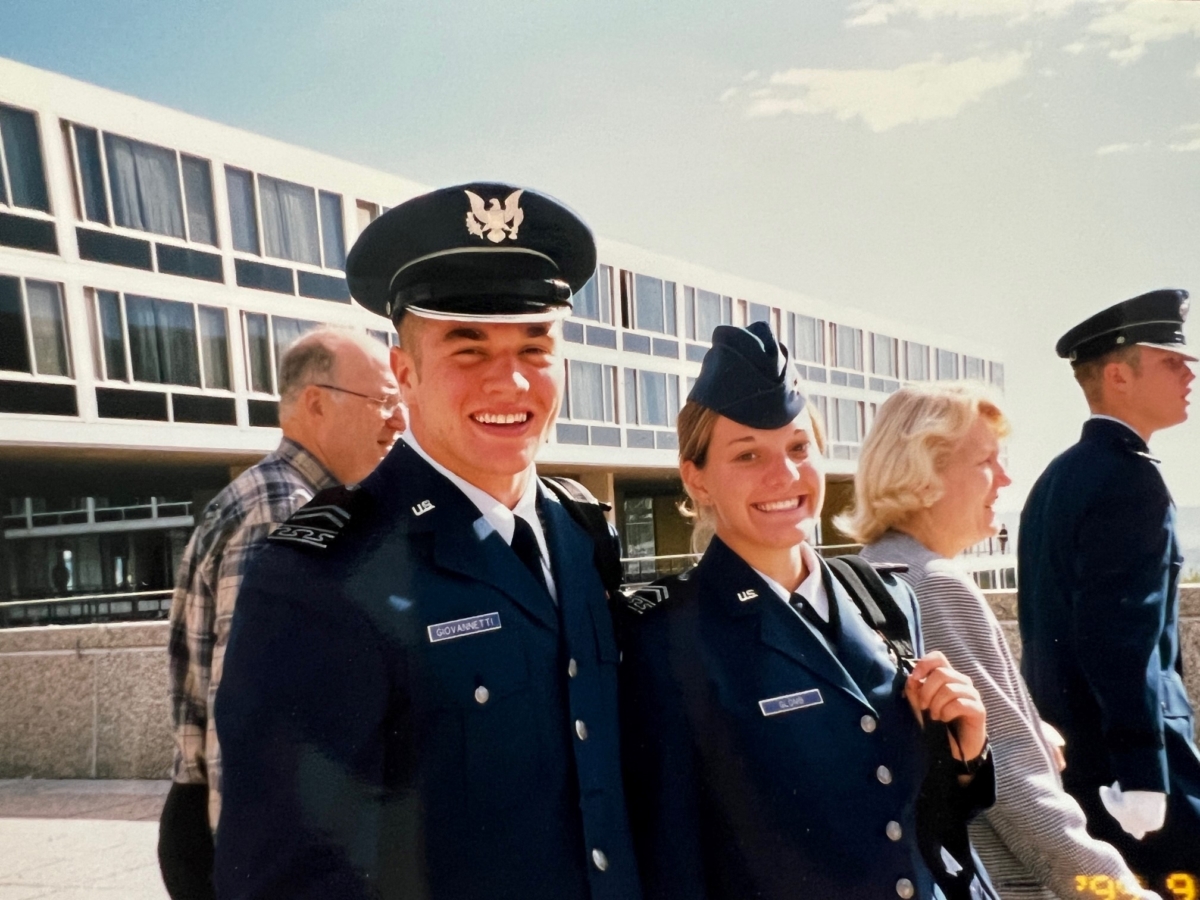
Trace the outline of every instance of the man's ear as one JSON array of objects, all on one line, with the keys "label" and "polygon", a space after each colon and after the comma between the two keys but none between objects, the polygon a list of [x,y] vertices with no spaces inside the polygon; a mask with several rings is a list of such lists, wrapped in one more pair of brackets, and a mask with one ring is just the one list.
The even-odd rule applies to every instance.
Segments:
[{"label": "man's ear", "polygon": [[322,390],[314,385],[310,384],[303,388],[295,404],[298,409],[302,410],[307,418],[314,421],[325,415],[326,409],[325,405],[326,399]]},{"label": "man's ear", "polygon": [[1128,363],[1116,361],[1105,364],[1102,375],[1106,392],[1113,392],[1119,394],[1127,394],[1135,377],[1134,369]]},{"label": "man's ear", "polygon": [[689,495],[695,504],[707,506],[712,505],[710,496],[704,485],[704,472],[690,460],[686,460],[681,463],[680,469],[681,479]]},{"label": "man's ear", "polygon": [[411,405],[410,396],[419,383],[419,375],[415,355],[402,347],[391,347],[390,356],[391,368],[406,404]]}]

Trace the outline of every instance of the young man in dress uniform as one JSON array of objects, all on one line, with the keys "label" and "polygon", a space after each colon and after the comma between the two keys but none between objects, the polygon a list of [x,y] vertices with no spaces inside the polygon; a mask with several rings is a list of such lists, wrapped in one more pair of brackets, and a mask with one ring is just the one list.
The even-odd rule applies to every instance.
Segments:
[{"label": "young man in dress uniform", "polygon": [[216,709],[225,765],[224,805],[217,833],[216,884],[222,898],[426,898],[436,900],[636,900],[639,894],[620,776],[616,699],[617,652],[604,587],[593,563],[594,541],[536,477],[533,461],[558,412],[563,390],[559,320],[597,265],[593,236],[576,214],[547,196],[505,184],[479,183],[438,190],[403,203],[369,225],[351,252],[346,269],[352,294],[364,307],[395,319],[402,341],[392,360],[411,418],[405,438],[358,488],[323,492],[278,530],[241,588]]},{"label": "young man in dress uniform", "polygon": [[1168,875],[1186,872],[1200,878],[1200,756],[1193,738],[1193,713],[1181,679],[1178,582],[1182,561],[1175,529],[1175,507],[1147,443],[1154,432],[1185,421],[1192,374],[1183,333],[1188,293],[1181,290],[1159,290],[1116,304],[1068,331],[1056,345],[1057,354],[1071,361],[1092,413],[1079,442],[1055,459],[1037,481],[1024,508],[1019,536],[1019,623],[1024,648],[1022,670],[1038,710],[1066,737],[1064,785],[1086,812],[1091,833],[1117,846],[1135,872],[1166,897]]}]

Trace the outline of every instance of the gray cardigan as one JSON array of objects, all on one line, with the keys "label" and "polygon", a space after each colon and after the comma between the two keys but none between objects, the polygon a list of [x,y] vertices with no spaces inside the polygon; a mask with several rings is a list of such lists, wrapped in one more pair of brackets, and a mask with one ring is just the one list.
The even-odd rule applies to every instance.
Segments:
[{"label": "gray cardigan", "polygon": [[997,800],[993,807],[975,819],[970,828],[971,840],[1003,900],[1052,899],[1075,900],[1089,895],[1077,892],[1077,875],[1107,875],[1131,887],[1137,883],[1117,851],[1110,845],[1092,838],[1086,831],[1085,816],[1075,800],[1063,791],[1060,777],[1041,729],[1041,721],[1003,636],[1000,625],[970,575],[956,563],[937,554],[906,534],[890,531],[862,551],[868,561],[907,564],[909,570],[899,576],[912,587],[918,599],[926,650],[942,650],[954,668],[970,676],[985,702],[989,738],[995,755]]}]

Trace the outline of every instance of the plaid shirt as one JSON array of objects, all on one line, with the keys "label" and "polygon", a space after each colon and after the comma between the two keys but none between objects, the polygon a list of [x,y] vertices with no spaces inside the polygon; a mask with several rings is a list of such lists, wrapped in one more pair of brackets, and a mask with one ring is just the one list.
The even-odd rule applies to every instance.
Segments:
[{"label": "plaid shirt", "polygon": [[170,615],[169,660],[171,716],[175,745],[173,777],[176,782],[209,784],[209,823],[215,828],[220,812],[220,757],[213,716],[213,704],[221,676],[234,606],[243,576],[264,539],[319,490],[339,484],[312,454],[286,437],[272,454],[234,479],[208,505],[187,546],[177,574]]}]

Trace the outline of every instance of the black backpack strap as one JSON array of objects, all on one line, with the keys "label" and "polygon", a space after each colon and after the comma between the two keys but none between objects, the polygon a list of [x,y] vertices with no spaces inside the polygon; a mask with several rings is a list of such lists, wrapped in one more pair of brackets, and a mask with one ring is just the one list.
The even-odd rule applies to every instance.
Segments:
[{"label": "black backpack strap", "polygon": [[[957,766],[950,752],[947,725],[927,719],[923,728],[923,738],[930,754],[930,765],[917,800],[918,845],[938,884],[950,900],[999,900],[970,844],[967,825],[977,810],[965,807],[963,790],[957,784]],[[827,559],[830,568],[859,608],[868,624],[880,633],[889,647],[899,658],[902,671],[910,673],[915,657],[915,649],[908,620],[881,575],[907,571],[907,566],[896,564],[873,565],[859,555],[846,555]],[[951,855],[963,868],[951,876],[944,863],[943,850]]]},{"label": "black backpack strap", "polygon": [[616,596],[625,578],[620,557],[620,542],[614,530],[605,516],[605,512],[611,510],[611,506],[598,500],[579,482],[563,477],[540,476],[542,484],[559,500],[575,522],[583,528],[592,539],[594,547],[594,562],[606,592],[612,597]]},{"label": "black backpack strap", "polygon": [[830,568],[859,608],[869,625],[880,633],[901,660],[915,660],[915,645],[910,632],[908,619],[899,606],[893,594],[880,575],[881,570],[888,573],[907,570],[907,567],[891,565],[878,569],[862,557],[855,555],[845,555],[827,559]]}]

